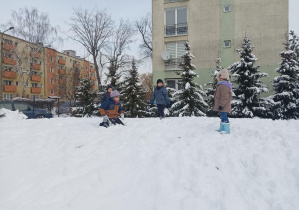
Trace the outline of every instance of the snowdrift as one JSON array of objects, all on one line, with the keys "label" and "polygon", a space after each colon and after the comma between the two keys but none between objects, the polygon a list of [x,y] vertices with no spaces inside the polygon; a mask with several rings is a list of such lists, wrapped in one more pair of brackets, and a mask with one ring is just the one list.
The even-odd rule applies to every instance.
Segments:
[{"label": "snowdrift", "polygon": [[0,118],[0,123],[3,122],[9,122],[16,121],[20,120],[27,119],[27,116],[22,113],[23,112],[15,111],[11,111],[7,109],[3,108],[0,108],[0,116],[3,116],[1,117]]},{"label": "snowdrift", "polygon": [[100,118],[56,118],[16,122],[0,126],[0,209],[7,210],[137,210],[196,210],[200,209],[219,210],[297,210],[299,205],[299,121],[277,121],[254,119],[231,119],[231,135],[222,135],[214,131],[219,125],[219,118],[167,118],[161,121],[157,119],[126,119],[127,126],[115,126],[107,129],[99,126]]}]

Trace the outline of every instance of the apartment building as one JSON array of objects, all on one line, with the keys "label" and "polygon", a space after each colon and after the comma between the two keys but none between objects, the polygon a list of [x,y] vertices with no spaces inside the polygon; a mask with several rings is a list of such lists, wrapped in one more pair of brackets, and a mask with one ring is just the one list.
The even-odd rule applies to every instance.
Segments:
[{"label": "apartment building", "polygon": [[285,35],[288,31],[289,17],[289,13],[288,8],[289,4],[289,0],[253,0],[249,1],[237,0],[152,0],[153,34],[153,79],[154,83],[159,78],[165,79],[169,87],[180,89],[180,80],[176,73],[180,70],[179,65],[181,58],[185,51],[184,42],[188,40],[191,46],[191,51],[196,58],[191,62],[196,65],[199,76],[196,82],[203,85],[211,80],[211,70],[215,69],[217,56],[222,58],[222,67],[226,67],[240,60],[240,58],[235,49],[240,49],[241,42],[245,35],[251,37],[253,45],[255,46],[254,53],[259,60],[256,64],[260,66],[261,71],[268,73],[270,77],[265,82],[270,84],[270,80],[276,75],[275,69],[280,61],[279,52],[284,50],[282,43],[285,41]]},{"label": "apartment building", "polygon": [[68,91],[73,93],[81,78],[86,77],[90,78],[94,86],[92,87],[96,88],[96,82],[95,69],[93,64],[77,56],[75,51],[71,50],[67,50],[62,52],[57,51],[48,46],[42,46],[41,44],[33,45],[21,39],[8,35],[4,34],[3,39],[3,49],[1,50],[3,53],[3,59],[1,76],[2,74],[2,85],[0,92],[3,100],[10,100],[16,97],[34,98],[38,99],[47,98],[50,96],[58,96],[63,100],[67,100]]}]

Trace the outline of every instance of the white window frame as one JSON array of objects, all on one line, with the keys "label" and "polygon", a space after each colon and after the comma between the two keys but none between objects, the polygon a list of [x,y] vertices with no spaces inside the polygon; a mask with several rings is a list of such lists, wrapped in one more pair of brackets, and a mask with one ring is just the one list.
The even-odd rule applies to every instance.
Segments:
[{"label": "white window frame", "polygon": [[50,91],[52,96],[53,94],[54,96],[54,89],[51,89]]},{"label": "white window frame", "polygon": [[[185,40],[183,41],[167,42],[165,42],[165,50],[167,50],[167,44],[170,43],[175,43],[176,47],[175,45],[175,53],[174,58],[171,54],[171,58],[169,60],[165,61],[165,69],[166,71],[177,70],[181,70],[180,66],[179,68],[179,63],[182,58],[181,57],[185,52],[185,47],[184,45],[186,41]],[[178,49],[178,44],[181,43],[184,49],[182,52],[182,55],[178,55],[179,50]]]},{"label": "white window frame", "polygon": [[14,96],[11,94],[4,94],[4,99],[9,99],[9,100],[13,99]]},{"label": "white window frame", "polygon": [[168,83],[166,82],[171,80],[175,81],[175,88],[173,89],[179,90],[179,83],[182,82],[182,79],[167,78],[165,80],[166,85]]},{"label": "white window frame", "polygon": [[[224,40],[224,48],[231,48],[231,40]],[[229,46],[226,46],[226,43],[229,43]]]},{"label": "white window frame", "polygon": [[55,80],[54,82],[54,78],[50,78],[50,83],[53,84],[54,84]]},{"label": "white window frame", "polygon": [[38,87],[38,83],[31,83],[31,87]]},{"label": "white window frame", "polygon": [[51,55],[50,60],[50,62],[53,62],[53,57]]},{"label": "white window frame", "polygon": [[53,73],[53,67],[50,67],[50,72]]},{"label": "white window frame", "polygon": [[[187,15],[186,13],[187,18],[186,23],[188,28],[188,7],[184,6],[182,7],[178,7],[166,8],[164,11],[164,26],[168,25],[167,24],[166,19],[166,11],[173,10],[175,10],[175,26],[177,26],[178,22],[178,17],[177,12],[178,14],[178,9],[186,9]],[[188,29],[186,34],[178,34],[177,31],[177,29],[175,35],[167,35],[165,31],[164,30],[164,35],[168,37],[171,36],[179,36],[188,35]]]},{"label": "white window frame", "polygon": [[[223,9],[224,13],[232,12],[231,11],[231,6],[229,5],[225,5]],[[225,9],[228,8],[228,10]]]}]

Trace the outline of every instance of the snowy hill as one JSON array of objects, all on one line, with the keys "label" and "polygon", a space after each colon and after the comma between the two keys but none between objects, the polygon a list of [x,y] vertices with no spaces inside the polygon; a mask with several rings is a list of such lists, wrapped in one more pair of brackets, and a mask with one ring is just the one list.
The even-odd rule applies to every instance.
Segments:
[{"label": "snowy hill", "polygon": [[56,119],[26,120],[10,122],[0,122],[0,210],[200,210],[298,210],[299,201],[299,121],[277,121],[253,119],[231,119],[231,135],[221,135],[214,131],[219,126],[219,118],[168,118],[164,120],[154,119],[126,119],[127,126],[117,126],[109,128],[97,127],[102,119],[96,118],[85,119],[67,118],[54,118]]}]

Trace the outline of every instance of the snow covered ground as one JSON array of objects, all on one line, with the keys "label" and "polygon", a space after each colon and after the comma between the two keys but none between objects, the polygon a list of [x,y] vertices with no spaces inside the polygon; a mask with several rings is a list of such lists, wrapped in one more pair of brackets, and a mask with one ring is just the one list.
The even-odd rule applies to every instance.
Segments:
[{"label": "snow covered ground", "polygon": [[0,210],[200,210],[297,210],[299,205],[299,121],[278,121],[254,119],[231,119],[231,135],[221,135],[214,131],[219,125],[219,118],[168,118],[164,120],[154,119],[126,119],[127,126],[115,126],[107,129],[99,126],[101,118],[61,118],[34,120],[22,120],[6,121],[0,118]]}]

